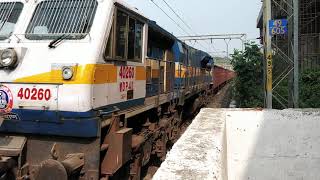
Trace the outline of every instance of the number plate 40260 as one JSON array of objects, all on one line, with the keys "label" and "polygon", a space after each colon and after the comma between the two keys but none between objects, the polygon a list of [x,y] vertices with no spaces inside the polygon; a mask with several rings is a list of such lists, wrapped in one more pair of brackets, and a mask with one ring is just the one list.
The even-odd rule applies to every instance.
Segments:
[{"label": "number plate 40260", "polygon": [[44,109],[57,110],[58,104],[58,85],[24,85],[14,86],[10,84],[11,85],[9,85],[14,97],[14,104],[15,108],[19,108],[19,109],[23,108],[32,109]]}]

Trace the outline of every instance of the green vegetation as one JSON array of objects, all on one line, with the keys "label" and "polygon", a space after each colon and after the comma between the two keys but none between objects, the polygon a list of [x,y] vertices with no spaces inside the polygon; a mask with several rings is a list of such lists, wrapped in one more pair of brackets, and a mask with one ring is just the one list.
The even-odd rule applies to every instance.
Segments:
[{"label": "green vegetation", "polygon": [[[258,45],[252,42],[246,44],[244,51],[235,50],[234,54],[232,56],[231,63],[233,68],[237,75],[233,83],[233,97],[237,103],[237,107],[242,108],[251,108],[264,107],[264,96],[263,73],[263,56]],[[300,103],[299,101],[300,108],[320,108],[320,69],[309,69],[303,71],[300,75]],[[289,91],[288,86],[288,78],[285,78],[277,87],[274,93],[278,93],[278,97],[284,98],[281,100],[287,100]],[[279,69],[283,69],[288,64],[281,64],[282,62],[276,54],[274,57],[274,67],[283,67]],[[282,104],[273,97],[273,108],[277,109],[281,109],[285,108],[289,104]],[[281,73],[281,71],[277,72],[274,68],[274,77],[276,77],[277,73]]]},{"label": "green vegetation", "polygon": [[[320,103],[319,99],[320,95],[320,70],[318,69],[309,69],[311,70],[306,70],[302,73],[300,75],[300,80],[299,84],[300,88],[300,98],[299,107],[302,108],[320,108]],[[288,99],[288,78],[285,78],[279,85],[276,90],[278,91],[275,91],[285,99]],[[285,108],[285,107],[281,105],[278,101],[274,99],[273,102],[273,108],[277,109],[281,109]],[[287,106],[287,103],[283,105]]]},{"label": "green vegetation", "polygon": [[301,74],[300,79],[300,108],[320,108],[320,99],[319,101],[320,93],[320,71],[319,69],[313,70],[307,70]]},{"label": "green vegetation", "polygon": [[231,63],[235,72],[236,72],[237,76],[234,82],[234,89],[233,94],[235,99],[237,103],[237,107],[244,108],[249,108],[264,107],[264,96],[263,73],[263,65],[262,61],[263,57],[258,45],[252,42],[245,44],[245,50],[243,51],[236,50],[232,56]]}]

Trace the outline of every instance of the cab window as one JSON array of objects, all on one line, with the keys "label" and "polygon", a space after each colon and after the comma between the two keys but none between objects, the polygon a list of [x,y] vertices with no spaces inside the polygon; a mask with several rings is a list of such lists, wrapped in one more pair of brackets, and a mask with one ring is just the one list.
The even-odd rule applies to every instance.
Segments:
[{"label": "cab window", "polygon": [[66,35],[67,39],[82,39],[89,33],[93,23],[95,16],[98,4],[97,0],[54,0],[56,1],[48,0],[44,0],[38,4],[26,31],[26,38],[33,40],[46,40],[55,39],[62,36],[62,35]]},{"label": "cab window", "polygon": [[143,31],[144,23],[143,23],[133,16],[123,11],[118,9],[116,12],[110,34],[109,35],[105,52],[106,59],[127,60],[129,61],[142,62],[142,47]]},{"label": "cab window", "polygon": [[117,14],[117,18],[116,25],[117,23],[116,30],[116,58],[118,59],[122,59],[126,58],[126,53],[127,37],[127,25],[128,17],[126,14],[119,11]]},{"label": "cab window", "polygon": [[23,7],[23,4],[20,2],[0,2],[0,40],[4,40],[10,37],[14,30],[14,28],[22,11]]}]

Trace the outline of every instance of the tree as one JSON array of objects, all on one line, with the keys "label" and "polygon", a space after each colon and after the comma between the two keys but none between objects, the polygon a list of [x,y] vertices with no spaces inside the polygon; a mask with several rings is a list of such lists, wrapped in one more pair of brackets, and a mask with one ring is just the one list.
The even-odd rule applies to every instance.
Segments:
[{"label": "tree", "polygon": [[320,103],[319,99],[320,95],[320,70],[318,69],[308,69],[310,70],[305,70],[302,74],[301,72],[300,81],[300,107],[303,108],[320,108]]},{"label": "tree", "polygon": [[245,43],[245,51],[236,50],[231,56],[232,57],[231,62],[233,66],[235,73],[236,71],[237,76],[234,83],[234,97],[237,102],[237,106],[241,108],[249,108],[264,107],[264,99],[263,70],[263,66],[262,62],[263,58],[262,54],[258,45],[253,42]]}]

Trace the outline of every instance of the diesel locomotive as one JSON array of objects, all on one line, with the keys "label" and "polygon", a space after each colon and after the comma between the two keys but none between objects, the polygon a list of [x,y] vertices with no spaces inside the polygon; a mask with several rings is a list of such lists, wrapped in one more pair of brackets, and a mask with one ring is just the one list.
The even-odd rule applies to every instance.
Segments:
[{"label": "diesel locomotive", "polygon": [[152,156],[164,158],[169,142],[174,142],[179,133],[182,117],[186,114],[193,112],[207,101],[207,97],[212,90],[212,75],[213,59],[208,53],[195,49],[180,41],[174,36],[121,0],[0,0],[0,179],[39,180],[56,179],[60,180],[75,179],[91,180],[106,179],[141,179],[141,168],[147,164]]}]

